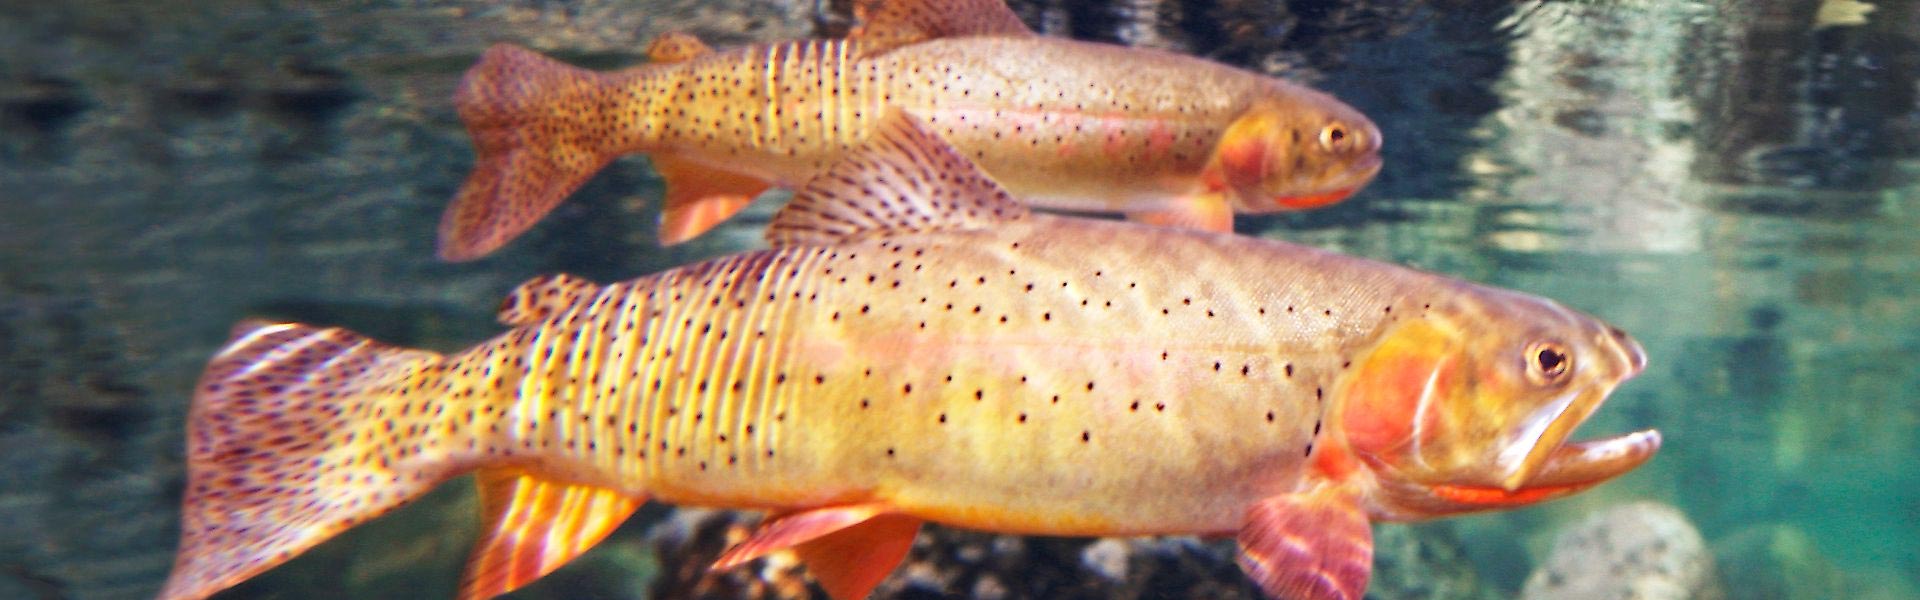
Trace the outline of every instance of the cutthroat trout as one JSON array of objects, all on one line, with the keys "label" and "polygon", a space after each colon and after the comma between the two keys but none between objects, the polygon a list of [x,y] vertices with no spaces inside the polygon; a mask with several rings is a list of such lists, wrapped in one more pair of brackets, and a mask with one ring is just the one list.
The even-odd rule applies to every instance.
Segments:
[{"label": "cutthroat trout", "polygon": [[244,323],[204,371],[191,409],[182,545],[162,600],[200,599],[279,563],[346,528],[393,509],[454,475],[477,470],[486,522],[459,596],[485,599],[528,583],[591,547],[646,500],[769,511],[763,526],[715,563],[721,569],[791,547],[833,598],[861,599],[903,559],[922,521],[1010,533],[1083,536],[1173,534],[1237,535],[1244,571],[1275,599],[1360,599],[1371,573],[1370,521],[1415,519],[1520,506],[1570,494],[1636,468],[1660,446],[1654,430],[1570,444],[1568,434],[1646,362],[1641,348],[1622,331],[1544,299],[1299,246],[1222,234],[1030,213],[938,138],[900,117],[798,194],[768,229],[772,247],[603,287],[565,276],[534,279],[509,296],[500,317],[515,329],[451,356],[388,346],[346,331],[291,324]]},{"label": "cutthroat trout", "polygon": [[863,12],[867,23],[847,40],[814,40],[713,51],[689,36],[672,33],[653,44],[650,64],[606,74],[574,68],[511,45],[494,46],[466,75],[454,99],[478,150],[475,169],[442,218],[439,254],[453,261],[482,257],[528,228],[613,158],[647,152],[668,186],[658,238],[667,245],[690,239],[729,217],[770,186],[792,187],[804,183],[870,135],[889,106],[915,114],[1024,201],[1055,210],[1125,212],[1144,222],[1230,230],[1232,213],[1310,208],[1339,201],[1370,181],[1379,168],[1380,132],[1366,117],[1331,96],[1281,80],[1195,58],[1156,51],[1041,37],[1032,33],[998,0],[899,0]]}]

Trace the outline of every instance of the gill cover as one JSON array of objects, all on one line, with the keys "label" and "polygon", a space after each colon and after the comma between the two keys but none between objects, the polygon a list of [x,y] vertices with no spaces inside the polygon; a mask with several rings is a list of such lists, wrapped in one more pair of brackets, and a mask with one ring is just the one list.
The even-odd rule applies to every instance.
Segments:
[{"label": "gill cover", "polygon": [[1339,202],[1369,182],[1379,169],[1380,134],[1375,126],[1363,116],[1352,110],[1327,112],[1293,110],[1263,102],[1252,107],[1227,127],[1217,148],[1215,184],[1230,191],[1237,211],[1255,213],[1318,208]]}]

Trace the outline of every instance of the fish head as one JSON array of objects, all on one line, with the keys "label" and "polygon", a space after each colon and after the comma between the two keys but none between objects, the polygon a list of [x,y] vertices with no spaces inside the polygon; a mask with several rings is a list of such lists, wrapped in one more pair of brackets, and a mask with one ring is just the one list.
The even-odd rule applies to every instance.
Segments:
[{"label": "fish head", "polygon": [[1358,355],[1337,385],[1335,428],[1355,464],[1370,471],[1381,492],[1374,500],[1383,516],[1411,519],[1520,506],[1571,494],[1631,470],[1649,459],[1661,445],[1658,431],[1648,430],[1596,440],[1569,443],[1568,436],[1624,381],[1640,373],[1647,361],[1643,348],[1624,332],[1601,321],[1540,298],[1483,288],[1451,306],[1430,305],[1423,314],[1393,321],[1372,348]]},{"label": "fish head", "polygon": [[1231,192],[1229,196],[1236,212],[1261,213],[1317,208],[1339,202],[1370,182],[1381,168],[1382,133],[1364,114],[1327,95],[1309,90],[1288,88],[1286,94],[1258,101],[1228,126],[1216,148],[1217,181]]}]

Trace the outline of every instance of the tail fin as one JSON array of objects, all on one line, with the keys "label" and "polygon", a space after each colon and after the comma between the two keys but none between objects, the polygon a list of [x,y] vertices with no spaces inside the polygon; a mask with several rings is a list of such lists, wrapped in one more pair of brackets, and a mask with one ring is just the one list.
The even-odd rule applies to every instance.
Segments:
[{"label": "tail fin", "polygon": [[443,216],[439,232],[439,254],[443,259],[456,261],[478,258],[498,248],[531,226],[615,157],[594,131],[597,108],[590,102],[605,79],[601,74],[561,63],[515,45],[497,44],[484,53],[479,62],[466,73],[453,99],[476,147],[476,167]]},{"label": "tail fin", "polygon": [[248,321],[235,328],[234,337],[203,372],[190,409],[188,435],[188,481],[182,509],[182,537],[173,571],[159,599],[168,600],[201,599],[281,563],[344,530],[403,505],[460,470],[447,450],[449,428],[437,426],[445,389],[443,360],[438,354],[383,345],[345,330]]}]

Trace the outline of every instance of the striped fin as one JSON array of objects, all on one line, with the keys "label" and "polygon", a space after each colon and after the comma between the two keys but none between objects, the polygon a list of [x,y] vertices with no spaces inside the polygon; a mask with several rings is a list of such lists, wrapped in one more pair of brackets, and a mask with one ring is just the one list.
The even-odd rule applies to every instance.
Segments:
[{"label": "striped fin", "polygon": [[849,34],[849,39],[857,41],[870,51],[878,52],[935,38],[974,36],[1030,36],[1035,35],[1002,0],[859,0],[855,5],[855,18],[861,23]]},{"label": "striped fin", "polygon": [[813,576],[834,600],[858,600],[863,598],[904,559],[922,523],[920,519],[892,512],[890,505],[871,503],[815,509],[769,517],[750,538],[728,550],[712,565],[715,570],[730,568],[785,548],[794,548]]},{"label": "striped fin", "polygon": [[496,314],[498,322],[509,327],[520,327],[541,323],[569,308],[583,299],[597,294],[602,287],[586,279],[568,274],[535,276],[519,285],[504,298]]},{"label": "striped fin", "polygon": [[462,600],[482,600],[512,591],[547,574],[591,548],[621,524],[644,502],[643,498],[630,497],[613,490],[541,479],[515,469],[500,468],[479,470],[477,477],[486,529],[471,558],[457,597]]},{"label": "striped fin", "polygon": [[868,140],[795,193],[794,199],[776,215],[766,235],[772,246],[828,245],[870,237],[923,231],[984,229],[1005,221],[1023,218],[1029,213],[1026,206],[1012,199],[1005,189],[935,134],[929,133],[903,111],[891,110]]},{"label": "striped fin", "polygon": [[187,483],[182,506],[181,539],[173,570],[159,596],[160,600],[192,600],[206,597],[282,563],[342,531],[405,504],[463,468],[442,446],[449,431],[428,407],[447,400],[441,356],[433,353],[387,346],[343,330],[250,321],[236,327],[232,340],[207,366],[196,390],[188,420]]},{"label": "striped fin", "polygon": [[1362,600],[1370,578],[1373,547],[1369,522],[1350,491],[1329,484],[1310,491],[1265,499],[1252,507],[1238,535],[1241,568],[1271,598],[1290,600]]}]

